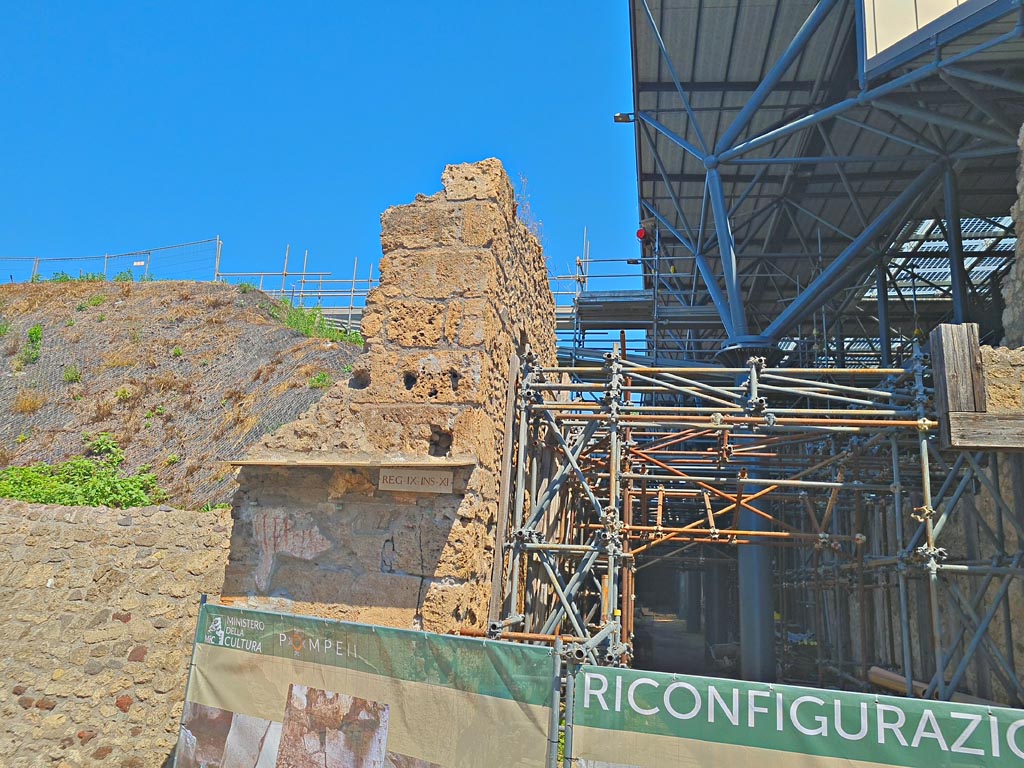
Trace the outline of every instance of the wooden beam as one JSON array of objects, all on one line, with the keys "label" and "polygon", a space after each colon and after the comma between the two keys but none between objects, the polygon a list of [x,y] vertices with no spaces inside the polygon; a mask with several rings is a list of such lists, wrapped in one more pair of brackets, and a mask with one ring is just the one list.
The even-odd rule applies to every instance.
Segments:
[{"label": "wooden beam", "polygon": [[936,403],[940,424],[940,440],[943,448],[956,447],[951,435],[949,414],[984,413],[988,409],[977,324],[956,324],[942,324],[935,328],[930,335],[930,350],[932,361]]},{"label": "wooden beam", "polygon": [[958,413],[950,413],[939,419],[948,424],[950,435],[950,447],[958,449],[1002,451],[1024,451],[1024,414]]}]

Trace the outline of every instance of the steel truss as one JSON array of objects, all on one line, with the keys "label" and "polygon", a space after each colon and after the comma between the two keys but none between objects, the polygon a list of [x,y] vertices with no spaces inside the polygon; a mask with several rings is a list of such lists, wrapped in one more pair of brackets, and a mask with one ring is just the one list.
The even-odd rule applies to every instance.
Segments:
[{"label": "steel truss", "polygon": [[[871,666],[898,670],[907,693],[949,699],[968,690],[977,697],[1021,703],[1024,693],[1016,665],[1009,598],[1011,586],[1024,570],[1024,515],[1004,497],[1004,487],[1024,493],[1024,465],[984,454],[941,452],[936,444],[927,356],[918,345],[904,368],[775,369],[756,357],[740,368],[648,367],[610,353],[602,366],[545,368],[527,354],[516,384],[507,503],[500,522],[490,636],[533,642],[564,642],[570,660],[625,665],[634,662],[636,572],[659,562],[703,576],[708,643],[728,638],[727,621],[710,626],[725,584],[733,585],[738,553],[755,550],[770,558],[773,589],[760,617],[745,609],[739,617],[740,636],[772,626],[781,677],[806,684],[867,686]],[[815,638],[812,646],[795,646],[789,641],[794,627]],[[800,665],[810,647],[815,655],[809,667]]]},{"label": "steel truss", "polygon": [[[989,2],[984,23],[934,36],[927,47],[883,69],[868,70],[862,0],[779,3],[765,31],[751,30],[753,10],[738,4],[732,33],[714,31],[728,12],[689,4],[684,8],[654,0],[631,0],[635,74],[634,93],[641,215],[657,229],[658,252],[643,263],[646,289],[657,303],[645,354],[656,364],[712,358],[724,349],[741,351],[726,362],[737,364],[750,349],[782,349],[798,364],[810,365],[827,358],[841,366],[847,350],[882,368],[910,355],[912,338],[940,322],[991,319],[985,326],[999,339],[999,290],[983,254],[1011,261],[1013,248],[965,243],[964,222],[991,221],[998,229],[1015,198],[1017,136],[1023,117],[1018,49],[1024,33],[1024,10],[1019,2]],[[929,283],[916,275],[922,221],[942,241],[941,253],[927,247],[921,254],[942,258],[947,268],[924,303],[911,294]],[[716,329],[695,329],[677,321],[688,307],[715,307],[720,323]],[[755,51],[737,51],[737,28],[745,28],[746,37],[765,57],[752,81],[728,73],[750,70]],[[709,50],[711,46],[730,47],[726,57]],[[773,42],[780,36],[789,42],[780,49]]]}]

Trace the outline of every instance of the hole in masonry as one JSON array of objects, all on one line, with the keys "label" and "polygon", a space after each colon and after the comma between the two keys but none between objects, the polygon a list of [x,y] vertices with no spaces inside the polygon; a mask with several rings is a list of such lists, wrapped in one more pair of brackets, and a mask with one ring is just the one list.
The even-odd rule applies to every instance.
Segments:
[{"label": "hole in masonry", "polygon": [[407,371],[404,375],[403,380],[404,386],[406,390],[412,390],[415,386],[417,382],[417,378],[416,374]]},{"label": "hole in masonry", "polygon": [[445,457],[450,455],[452,443],[452,434],[435,425],[431,425],[431,433],[429,449],[429,455],[436,457]]}]

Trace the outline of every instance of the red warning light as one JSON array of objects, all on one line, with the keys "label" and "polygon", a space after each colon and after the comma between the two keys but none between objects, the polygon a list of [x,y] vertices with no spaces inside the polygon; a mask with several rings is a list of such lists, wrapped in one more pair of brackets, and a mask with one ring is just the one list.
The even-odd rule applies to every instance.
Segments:
[{"label": "red warning light", "polygon": [[642,227],[637,230],[636,235],[637,238],[642,241],[648,237],[648,232]]}]

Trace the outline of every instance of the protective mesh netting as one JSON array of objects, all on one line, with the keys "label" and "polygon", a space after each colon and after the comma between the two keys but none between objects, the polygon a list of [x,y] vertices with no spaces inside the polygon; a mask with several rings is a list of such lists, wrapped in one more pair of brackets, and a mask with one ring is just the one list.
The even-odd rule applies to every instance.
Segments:
[{"label": "protective mesh netting", "polygon": [[[195,509],[205,504],[231,501],[235,474],[225,460],[238,458],[263,435],[292,420],[320,399],[327,388],[312,385],[345,380],[352,361],[362,350],[354,345],[305,338],[270,316],[271,299],[258,292],[245,292],[225,284],[182,282],[125,283],[75,283],[0,285],[0,362],[0,466],[60,461],[84,453],[84,434],[112,433],[126,453],[125,470],[151,465],[174,506]],[[43,329],[35,362],[28,331],[37,324]]]}]

